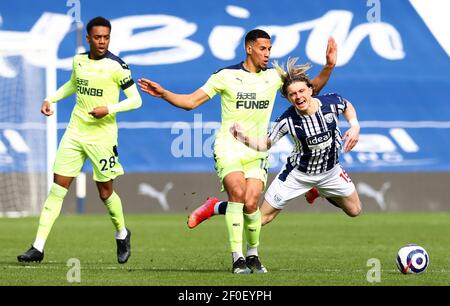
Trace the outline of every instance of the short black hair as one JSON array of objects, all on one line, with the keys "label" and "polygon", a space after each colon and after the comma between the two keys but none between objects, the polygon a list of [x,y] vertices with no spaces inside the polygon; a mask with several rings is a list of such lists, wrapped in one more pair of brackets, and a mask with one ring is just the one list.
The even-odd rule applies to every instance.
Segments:
[{"label": "short black hair", "polygon": [[111,31],[111,25],[110,21],[105,18],[101,16],[97,16],[89,21],[86,27],[87,32],[89,35],[91,31],[94,26],[103,26],[108,27]]},{"label": "short black hair", "polygon": [[245,44],[256,41],[259,38],[271,39],[270,35],[266,32],[264,30],[258,29],[253,29],[246,34],[245,39]]}]

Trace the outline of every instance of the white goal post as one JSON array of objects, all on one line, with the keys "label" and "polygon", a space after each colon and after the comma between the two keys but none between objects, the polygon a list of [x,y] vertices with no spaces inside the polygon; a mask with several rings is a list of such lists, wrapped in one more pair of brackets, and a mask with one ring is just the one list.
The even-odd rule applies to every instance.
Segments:
[{"label": "white goal post", "polygon": [[56,104],[52,104],[55,112],[52,116],[46,117],[40,113],[40,107],[45,97],[49,94],[55,92],[57,84],[57,72],[56,65],[57,53],[55,49],[47,47],[44,41],[16,40],[9,38],[7,44],[0,44],[0,194],[0,216],[17,217],[39,214],[45,198],[53,180],[52,168],[57,146],[57,125]]}]

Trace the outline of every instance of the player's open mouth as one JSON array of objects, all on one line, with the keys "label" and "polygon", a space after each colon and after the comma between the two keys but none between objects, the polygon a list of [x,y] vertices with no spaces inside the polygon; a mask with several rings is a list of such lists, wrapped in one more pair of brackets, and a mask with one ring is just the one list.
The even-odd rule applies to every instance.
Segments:
[{"label": "player's open mouth", "polygon": [[295,102],[295,104],[296,106],[301,107],[305,105],[306,104],[306,100],[305,99],[301,99]]}]

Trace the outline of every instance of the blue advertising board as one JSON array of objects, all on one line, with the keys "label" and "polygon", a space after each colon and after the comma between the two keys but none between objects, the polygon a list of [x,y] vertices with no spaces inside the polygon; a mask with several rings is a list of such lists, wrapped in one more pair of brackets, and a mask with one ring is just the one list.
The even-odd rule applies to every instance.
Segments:
[{"label": "blue advertising board", "polygon": [[[14,43],[13,37],[34,37],[51,38],[50,43],[57,49],[58,86],[70,78],[71,59],[77,48],[77,25],[83,26],[93,17],[103,15],[112,21],[112,30],[110,51],[119,56],[129,65],[135,80],[142,77],[151,78],[175,93],[190,93],[203,85],[211,74],[218,69],[244,60],[243,35],[252,28],[262,28],[271,34],[273,46],[271,57],[283,62],[290,56],[299,57],[301,62],[310,62],[313,66],[309,73],[311,77],[317,75],[325,61],[325,51],[328,38],[332,35],[338,44],[338,63],[323,93],[337,92],[355,104],[362,129],[360,142],[351,153],[341,155],[341,161],[348,170],[366,172],[450,171],[450,72],[450,39],[447,32],[450,24],[444,15],[450,8],[446,1],[400,0],[390,1],[342,0],[292,1],[288,0],[200,1],[173,0],[169,1],[109,1],[107,5],[102,1],[35,1],[17,0],[12,2],[0,1],[0,39],[2,44]],[[140,109],[118,115],[120,159],[127,172],[214,172],[212,149],[215,131],[220,125],[220,101],[218,97],[189,112],[175,108],[164,101],[142,93],[143,104]],[[2,119],[0,127],[0,170],[8,171],[1,162],[6,155],[19,156],[28,152],[15,152],[5,132],[8,119]],[[271,150],[271,171],[279,171],[290,151],[290,142],[286,138]],[[60,137],[69,119],[75,101],[72,97],[58,102],[58,124]],[[288,102],[278,95],[272,116],[272,121],[287,108]],[[7,58],[0,58],[0,83],[7,72]],[[36,102],[36,110],[26,110],[39,112],[40,102]],[[348,126],[344,121],[341,127],[344,131]],[[83,27],[83,45],[86,32]]]}]

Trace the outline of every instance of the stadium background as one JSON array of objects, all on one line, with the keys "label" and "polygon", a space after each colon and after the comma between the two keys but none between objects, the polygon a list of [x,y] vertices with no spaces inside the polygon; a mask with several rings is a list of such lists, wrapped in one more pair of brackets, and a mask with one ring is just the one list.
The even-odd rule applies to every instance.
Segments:
[{"label": "stadium background", "polygon": [[[286,60],[288,56],[299,56],[301,61],[313,63],[312,77],[319,72],[325,57],[325,45],[329,36],[333,34],[338,44],[338,64],[324,92],[339,92],[356,106],[362,128],[360,142],[354,151],[341,157],[341,161],[357,185],[365,211],[449,211],[450,207],[445,197],[450,179],[450,105],[447,101],[450,91],[450,40],[447,35],[448,21],[442,18],[449,5],[444,1],[411,1],[326,1],[302,2],[284,0],[274,1],[128,1],[125,6],[121,1],[110,1],[107,5],[99,1],[32,1],[18,0],[12,2],[0,1],[0,31],[30,32],[38,22],[61,40],[54,42],[58,49],[58,87],[70,77],[71,59],[77,48],[76,21],[86,22],[97,15],[103,15],[113,22],[110,50],[130,64],[134,79],[148,76],[174,92],[187,93],[199,88],[215,70],[241,61],[243,57],[242,35],[252,28],[263,27],[273,35],[272,59]],[[127,174],[115,182],[126,212],[181,212],[192,209],[210,195],[219,195],[220,186],[215,174],[211,148],[213,132],[220,124],[220,103],[217,97],[192,112],[177,109],[162,101],[143,94],[143,105],[139,110],[119,114],[119,156]],[[86,212],[104,212],[87,164],[85,170],[88,174]],[[271,181],[291,150],[287,141],[274,148],[271,155]],[[69,120],[74,101],[73,97],[58,103],[58,134],[60,138]],[[305,205],[304,200],[295,200],[287,210],[335,210],[324,202],[314,206]],[[69,214],[77,211],[74,185],[62,209]],[[286,108],[287,102],[279,96],[273,112],[272,120]],[[51,16],[67,17],[60,24],[53,24]],[[36,108],[27,112],[39,111],[40,101],[36,101]],[[3,154],[15,154],[10,147]],[[78,2],[80,11],[73,9]],[[378,2],[381,10],[375,10]]]}]

